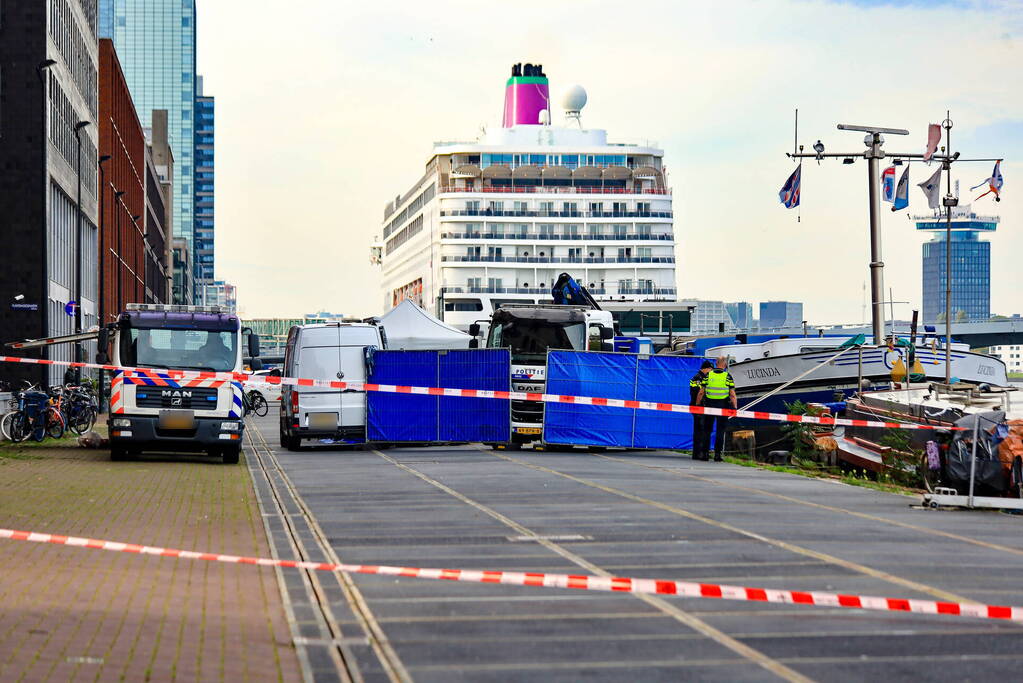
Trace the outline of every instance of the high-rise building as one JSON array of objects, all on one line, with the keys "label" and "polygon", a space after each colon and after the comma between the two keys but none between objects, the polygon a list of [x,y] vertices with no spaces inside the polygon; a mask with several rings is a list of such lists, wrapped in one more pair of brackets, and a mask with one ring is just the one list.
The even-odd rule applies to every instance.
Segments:
[{"label": "high-rise building", "polygon": [[216,280],[205,284],[202,299],[205,305],[218,307],[222,310],[233,314],[237,312],[237,292],[235,286],[221,280]]},{"label": "high-rise building", "polygon": [[724,302],[711,300],[694,300],[695,307],[692,314],[690,330],[692,334],[715,334],[721,332],[730,332],[734,330],[734,325]]},{"label": "high-rise building", "polygon": [[146,187],[145,169],[147,156],[145,137],[112,42],[108,39],[100,39],[99,58],[100,155],[106,157],[100,165],[100,182],[99,187],[103,218],[100,239],[102,257],[98,264],[103,277],[100,284],[101,312],[105,324],[114,321],[128,303],[142,303],[147,301],[144,295],[146,270],[144,266],[145,253]]},{"label": "high-rise building", "polygon": [[[98,212],[97,189],[98,49],[95,0],[36,0],[3,4],[0,10],[0,242],[4,247],[4,258],[0,273],[0,328],[4,341],[71,334],[75,329],[72,301],[79,301],[82,330],[97,324],[98,307]],[[58,367],[45,368],[0,364],[0,378],[58,382],[64,370]],[[40,350],[43,357],[70,361],[74,347],[65,343]],[[85,344],[86,355],[94,354],[95,344]],[[79,187],[81,199],[80,221],[78,210]]]},{"label": "high-rise building", "polygon": [[[145,130],[147,149],[147,172],[146,176],[147,220],[146,236],[147,244],[147,288],[152,294],[154,302],[173,302],[173,160],[173,154],[168,139],[167,110],[157,110],[152,113],[152,127]],[[162,277],[162,285],[157,281]]]},{"label": "high-rise building", "polygon": [[798,302],[778,301],[760,302],[759,309],[759,329],[768,330],[787,327],[797,327],[801,325],[803,320],[803,304]]},{"label": "high-rise building", "polygon": [[726,303],[725,306],[734,327],[739,330],[748,330],[752,328],[754,323],[752,303],[744,302],[734,302],[730,303]]},{"label": "high-rise building", "polygon": [[988,354],[1002,360],[1006,365],[1007,371],[1011,373],[1023,373],[1023,345],[1017,344],[1012,345],[999,345],[988,347]]},{"label": "high-rise building", "polygon": [[214,97],[205,95],[203,91],[203,78],[199,76],[197,82],[195,110],[194,171],[194,218],[195,234],[194,243],[195,265],[195,276],[198,290],[203,292],[203,287],[212,285],[214,280],[214,120]]},{"label": "high-rise building", "polygon": [[672,195],[665,178],[663,151],[651,143],[610,143],[606,130],[583,128],[579,117],[587,95],[580,87],[572,88],[561,104],[567,118],[563,125],[552,125],[547,78],[540,65],[515,65],[505,88],[504,123],[473,141],[435,143],[422,178],[385,206],[381,242],[370,251],[374,261],[382,264],[383,278],[382,306],[386,310],[408,297],[453,325],[464,327],[491,314],[503,302],[527,303],[550,300],[551,287],[561,272],[568,271],[600,301],[676,300]]},{"label": "high-rise building", "polygon": [[990,317],[990,279],[991,243],[980,239],[982,232],[994,232],[1000,219],[995,216],[978,216],[968,204],[952,208],[951,243],[946,242],[946,219],[943,212],[930,216],[915,217],[916,229],[933,233],[933,238],[922,245],[922,274],[923,316],[925,321],[944,320],[946,305],[946,248],[950,246],[952,259],[951,284],[951,319],[986,319]]},{"label": "high-rise building", "polygon": [[[194,159],[196,63],[195,0],[99,0],[101,36],[113,39],[142,127],[151,127],[151,110],[163,109],[168,111],[169,135],[174,156],[174,236],[185,239],[190,250],[194,250]],[[189,256],[190,263],[195,263],[194,253]]]},{"label": "high-rise building", "polygon": [[183,304],[188,305],[197,300],[194,284],[194,275],[189,244],[182,238],[173,238],[172,243],[172,302],[176,304]]}]

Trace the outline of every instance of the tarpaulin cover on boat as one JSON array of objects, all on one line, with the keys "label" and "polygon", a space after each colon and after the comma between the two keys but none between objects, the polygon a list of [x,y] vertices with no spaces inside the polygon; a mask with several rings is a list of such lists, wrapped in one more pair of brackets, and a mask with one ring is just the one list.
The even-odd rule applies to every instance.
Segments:
[{"label": "tarpaulin cover on boat", "polygon": [[[547,393],[684,404],[689,404],[689,379],[698,369],[704,359],[696,357],[593,352],[551,351],[548,356],[546,389]],[[554,444],[604,446],[609,447],[691,449],[693,420],[690,414],[565,403],[548,403],[545,408],[543,441]]]}]

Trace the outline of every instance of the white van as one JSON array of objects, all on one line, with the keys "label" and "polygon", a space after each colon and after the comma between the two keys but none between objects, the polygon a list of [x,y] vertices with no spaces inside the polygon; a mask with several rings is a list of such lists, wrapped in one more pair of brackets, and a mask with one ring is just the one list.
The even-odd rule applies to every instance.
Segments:
[{"label": "white van", "polygon": [[[384,338],[380,326],[370,323],[328,323],[291,327],[286,345],[283,373],[285,377],[364,382],[367,378],[366,358],[370,348],[384,349]],[[300,450],[302,439],[327,439],[350,443],[363,443],[366,436],[366,394],[363,390],[349,389],[340,390],[311,386],[282,386],[280,428],[280,445],[292,451]]]}]

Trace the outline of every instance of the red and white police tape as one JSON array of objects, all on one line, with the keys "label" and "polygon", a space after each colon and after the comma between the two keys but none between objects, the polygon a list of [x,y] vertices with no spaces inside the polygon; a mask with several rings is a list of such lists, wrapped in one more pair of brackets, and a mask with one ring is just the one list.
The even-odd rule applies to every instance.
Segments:
[{"label": "red and white police tape", "polygon": [[194,371],[129,367],[5,356],[0,356],[0,362],[54,365],[98,369],[124,373],[125,377],[144,377],[159,381],[162,376],[180,380],[229,380],[295,386],[310,386],[378,392],[458,397],[534,401],[548,403],[562,403],[745,418],[759,420],[810,423],[828,426],[849,426],[903,429],[961,429],[947,426],[827,417],[717,408],[635,400],[512,391],[462,389],[395,385],[300,378],[275,377],[239,372]]},{"label": "red and white police tape", "polygon": [[1005,606],[839,594],[814,591],[796,591],[665,580],[528,572],[424,568],[371,565],[336,564],[248,557],[172,549],[69,536],[0,529],[0,538],[146,555],[276,567],[468,582],[618,592],[789,604],[793,604],[927,614],[937,614],[1023,622],[1023,607]]}]

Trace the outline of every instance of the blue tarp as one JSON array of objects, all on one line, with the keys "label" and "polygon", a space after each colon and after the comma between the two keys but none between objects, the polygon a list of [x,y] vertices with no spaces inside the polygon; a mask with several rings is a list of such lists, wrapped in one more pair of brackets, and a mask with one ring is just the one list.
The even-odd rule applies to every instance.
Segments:
[{"label": "blue tarp", "polygon": [[[510,406],[507,400],[484,399],[375,392],[367,392],[367,437],[369,441],[403,442],[491,441],[504,442],[510,440]],[[510,353],[505,349],[479,350],[403,351],[382,351],[375,353],[373,367],[367,382],[383,384],[508,391],[510,386]]]},{"label": "blue tarp", "polygon": [[[667,356],[593,352],[553,351],[548,354],[547,393],[689,404],[689,380],[704,359],[690,356]],[[692,447],[692,416],[682,413],[572,404],[550,403],[545,406],[544,441],[553,444],[587,445],[612,447],[688,449]]]}]

